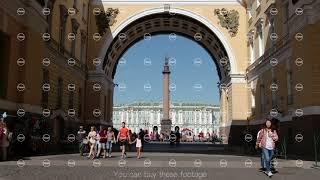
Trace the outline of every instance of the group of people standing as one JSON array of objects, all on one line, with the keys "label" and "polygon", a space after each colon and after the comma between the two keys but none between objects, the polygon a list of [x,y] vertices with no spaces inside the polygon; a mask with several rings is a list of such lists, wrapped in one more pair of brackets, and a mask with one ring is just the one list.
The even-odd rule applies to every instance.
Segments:
[{"label": "group of people standing", "polygon": [[130,144],[136,143],[137,153],[137,158],[141,157],[142,142],[143,134],[141,130],[138,136],[133,141],[129,132],[129,129],[125,127],[125,122],[122,122],[122,126],[119,130],[117,136],[110,126],[107,129],[102,126],[100,126],[99,130],[96,130],[95,126],[91,126],[90,133],[89,131],[88,135],[81,125],[78,132],[79,152],[82,157],[87,146],[89,148],[89,152],[87,158],[93,159],[98,158],[103,154],[103,158],[112,157],[111,152],[112,154],[112,148],[114,143],[119,143],[122,154],[120,155],[123,159],[127,157],[126,150],[126,146]]}]

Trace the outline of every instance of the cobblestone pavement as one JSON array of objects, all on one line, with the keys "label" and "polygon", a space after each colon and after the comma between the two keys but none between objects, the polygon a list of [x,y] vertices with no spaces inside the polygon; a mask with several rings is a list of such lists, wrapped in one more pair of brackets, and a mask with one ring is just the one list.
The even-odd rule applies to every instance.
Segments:
[{"label": "cobblestone pavement", "polygon": [[[229,180],[233,179],[242,180],[250,180],[269,179],[266,175],[258,171],[260,164],[260,159],[256,157],[224,155],[187,154],[179,153],[143,153],[142,159],[136,159],[134,152],[129,152],[127,160],[120,160],[120,153],[114,153],[112,158],[89,160],[76,154],[69,154],[46,156],[39,156],[17,161],[0,162],[0,180],[90,180],[137,179],[191,179],[189,180],[202,179],[217,180],[221,179]],[[314,162],[297,160],[276,160],[275,162],[278,172],[271,178],[282,180],[313,180],[320,179],[320,169],[316,169],[312,168]]]}]

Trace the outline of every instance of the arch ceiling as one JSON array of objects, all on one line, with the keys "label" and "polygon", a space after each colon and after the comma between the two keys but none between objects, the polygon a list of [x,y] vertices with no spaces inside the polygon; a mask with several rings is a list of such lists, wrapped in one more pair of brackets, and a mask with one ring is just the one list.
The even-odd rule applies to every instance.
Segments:
[{"label": "arch ceiling", "polygon": [[103,64],[103,68],[108,77],[113,79],[115,75],[117,69],[117,65],[122,55],[136,42],[144,38],[145,34],[148,33],[152,35],[156,34],[171,33],[175,33],[192,39],[196,42],[200,44],[210,55],[214,61],[216,65],[218,74],[221,80],[228,76],[231,70],[230,62],[228,54],[223,44],[216,34],[205,25],[201,22],[195,19],[185,15],[181,14],[170,15],[169,13],[157,13],[155,14],[147,15],[140,18],[132,22],[125,27],[114,37],[105,54]]}]

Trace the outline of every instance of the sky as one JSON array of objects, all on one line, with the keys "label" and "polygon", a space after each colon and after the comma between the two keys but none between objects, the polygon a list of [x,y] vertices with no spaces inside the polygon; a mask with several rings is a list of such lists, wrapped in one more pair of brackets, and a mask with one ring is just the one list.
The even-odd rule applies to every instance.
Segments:
[{"label": "sky", "polygon": [[177,35],[162,34],[153,36],[149,39],[142,39],[134,44],[124,53],[120,59],[115,76],[114,81],[119,86],[115,87],[114,96],[114,104],[127,104],[137,102],[162,102],[162,88],[163,90],[162,73],[165,57],[169,57],[170,71],[170,100],[174,102],[193,102],[219,105],[219,92],[218,85],[219,79],[216,67],[211,57],[203,47],[193,40]]}]

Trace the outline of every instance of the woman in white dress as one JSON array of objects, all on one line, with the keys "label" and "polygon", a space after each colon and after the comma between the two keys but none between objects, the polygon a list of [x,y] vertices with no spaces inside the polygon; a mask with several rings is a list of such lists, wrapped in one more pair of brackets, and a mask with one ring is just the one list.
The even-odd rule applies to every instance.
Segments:
[{"label": "woman in white dress", "polygon": [[140,159],[141,155],[142,144],[141,137],[142,139],[141,134],[142,133],[139,133],[137,138],[132,142],[130,144],[136,143],[137,154],[137,158]]},{"label": "woman in white dress", "polygon": [[90,148],[90,152],[88,156],[86,157],[93,159],[94,157],[94,147],[96,144],[97,137],[96,128],[93,126],[91,126],[91,131],[89,133],[87,138],[89,139]]}]

